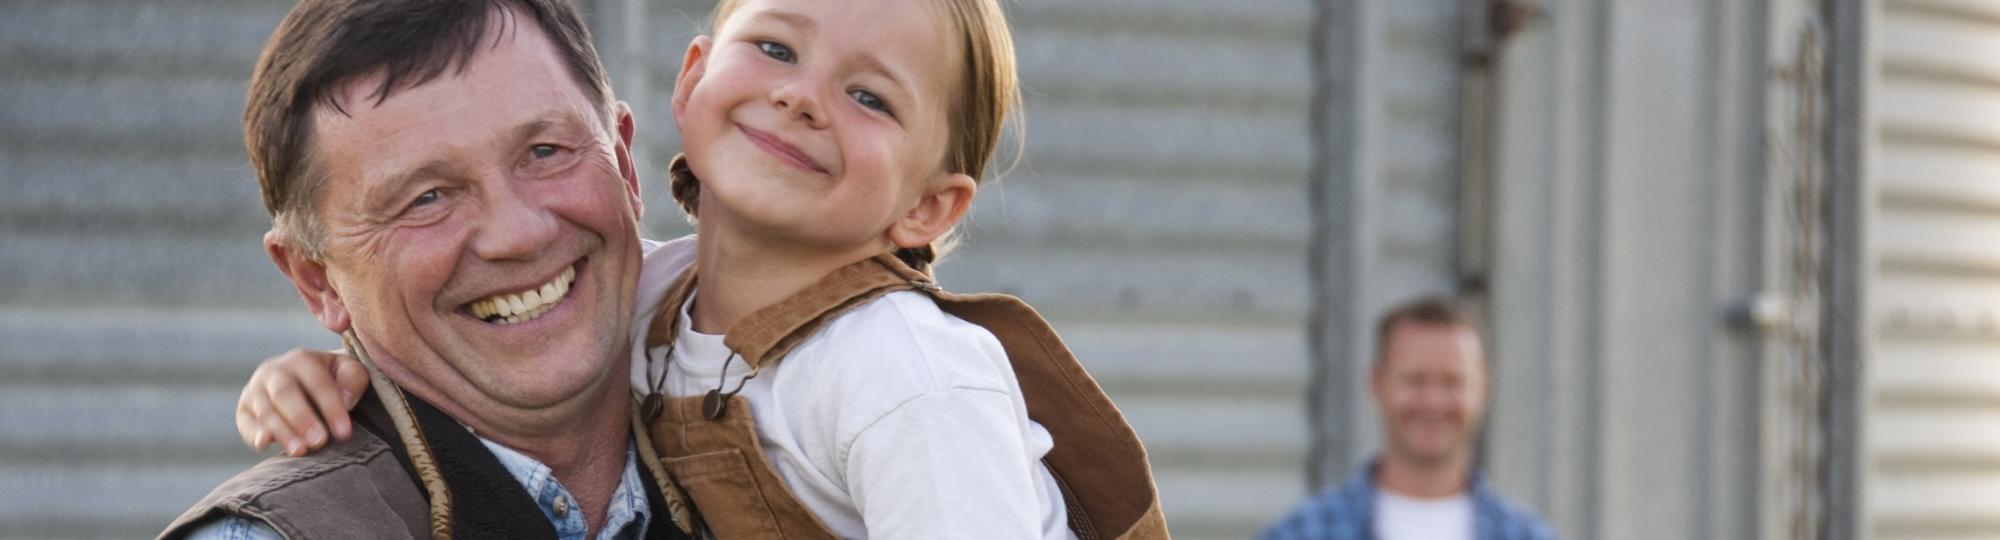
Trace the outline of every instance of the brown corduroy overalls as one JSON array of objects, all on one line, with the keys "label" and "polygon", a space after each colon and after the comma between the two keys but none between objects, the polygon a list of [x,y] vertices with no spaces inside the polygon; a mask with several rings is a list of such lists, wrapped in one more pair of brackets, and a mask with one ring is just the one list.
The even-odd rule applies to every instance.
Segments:
[{"label": "brown corduroy overalls", "polygon": [[[1063,491],[1071,528],[1080,539],[1165,539],[1168,534],[1144,447],[1124,418],[1039,314],[1015,297],[996,294],[957,295],[940,290],[929,275],[885,254],[837,270],[798,294],[746,316],[729,330],[723,342],[751,366],[752,376],[780,361],[790,350],[840,314],[894,291],[917,290],[930,295],[945,312],[987,329],[1002,343],[1024,395],[1030,418],[1048,430],[1055,444],[1043,460]],[[786,487],[763,454],[747,401],[733,394],[712,393],[708,396],[648,399],[642,407],[657,454],[676,483],[688,494],[698,516],[717,537],[725,539],[834,539],[827,527]],[[669,289],[648,331],[647,350],[672,345],[682,306],[695,286],[692,268]]]}]

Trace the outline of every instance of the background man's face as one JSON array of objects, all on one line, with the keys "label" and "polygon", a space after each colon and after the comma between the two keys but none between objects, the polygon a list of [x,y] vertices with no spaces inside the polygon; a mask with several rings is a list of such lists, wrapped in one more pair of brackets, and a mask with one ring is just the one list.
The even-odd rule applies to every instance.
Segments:
[{"label": "background man's face", "polygon": [[1384,360],[1376,367],[1371,382],[1371,389],[1387,432],[1387,450],[1400,458],[1419,464],[1439,464],[1470,448],[1483,412],[1486,384],[1482,349],[1476,331],[1464,326],[1403,322],[1393,328],[1383,344]]},{"label": "background man's face", "polygon": [[314,119],[314,159],[328,175],[317,210],[325,229],[327,278],[366,346],[385,372],[421,395],[440,397],[475,415],[496,403],[514,409],[540,409],[624,381],[613,369],[622,355],[640,261],[636,225],[639,203],[625,136],[611,133],[544,33],[528,18],[501,12],[514,20],[496,22],[465,69],[415,87],[398,89],[377,106],[372,95],[381,76],[363,77],[335,89],[347,115],[323,107]]}]

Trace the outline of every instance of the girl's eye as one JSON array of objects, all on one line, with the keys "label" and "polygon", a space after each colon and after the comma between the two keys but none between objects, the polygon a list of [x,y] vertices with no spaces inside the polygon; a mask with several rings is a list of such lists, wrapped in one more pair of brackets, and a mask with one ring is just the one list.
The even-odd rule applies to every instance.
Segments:
[{"label": "girl's eye", "polygon": [[410,204],[410,208],[415,208],[425,206],[437,201],[441,196],[441,191],[435,188],[425,191],[417,196]]},{"label": "girl's eye", "polygon": [[785,63],[792,63],[796,62],[796,58],[793,52],[790,48],[783,45],[771,42],[759,42],[755,45],[767,56]]},{"label": "girl's eye", "polygon": [[854,90],[848,94],[864,107],[885,113],[891,113],[888,103],[872,92],[865,90]]}]

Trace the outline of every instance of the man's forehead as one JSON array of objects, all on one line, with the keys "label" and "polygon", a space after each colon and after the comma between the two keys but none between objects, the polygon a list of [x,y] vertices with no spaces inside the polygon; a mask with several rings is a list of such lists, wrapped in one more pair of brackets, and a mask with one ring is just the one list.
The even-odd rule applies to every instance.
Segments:
[{"label": "man's forehead", "polygon": [[[551,51],[503,43],[474,55],[466,69],[447,72],[437,78],[399,90],[379,100],[372,95],[385,75],[377,72],[345,82],[336,88],[346,107],[318,106],[311,128],[310,158],[332,184],[348,185],[345,195],[324,196],[318,205],[322,212],[338,208],[375,215],[394,207],[411,180],[467,174],[506,160],[532,138],[555,134],[561,143],[588,144],[587,140],[603,140],[608,131],[593,104]],[[514,41],[530,41],[528,32],[518,32]]]},{"label": "man's forehead", "polygon": [[388,71],[380,68],[345,80],[328,89],[328,99],[315,108],[311,130],[317,147],[338,148],[407,144],[396,139],[415,129],[422,131],[420,139],[449,138],[446,142],[475,143],[482,139],[521,131],[528,124],[575,124],[602,129],[596,102],[574,79],[545,35],[531,24],[512,31],[482,39],[481,49],[467,59],[465,64],[429,80],[400,82],[385,88]]},{"label": "man's forehead", "polygon": [[1451,323],[1429,323],[1417,321],[1407,321],[1392,328],[1382,346],[1389,360],[1393,360],[1399,357],[1416,357],[1427,358],[1454,354],[1466,357],[1477,362],[1483,353],[1482,346],[1477,330],[1468,325]]}]

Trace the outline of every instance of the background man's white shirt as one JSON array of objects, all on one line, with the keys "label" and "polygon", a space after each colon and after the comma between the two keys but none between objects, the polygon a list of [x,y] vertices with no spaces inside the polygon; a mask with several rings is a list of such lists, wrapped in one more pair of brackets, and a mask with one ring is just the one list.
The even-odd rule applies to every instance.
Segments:
[{"label": "background man's white shirt", "polygon": [[1383,489],[1377,491],[1374,503],[1374,534],[1378,540],[1471,540],[1473,536],[1473,505],[1470,497],[1464,493],[1441,499],[1421,499],[1405,497]]}]

